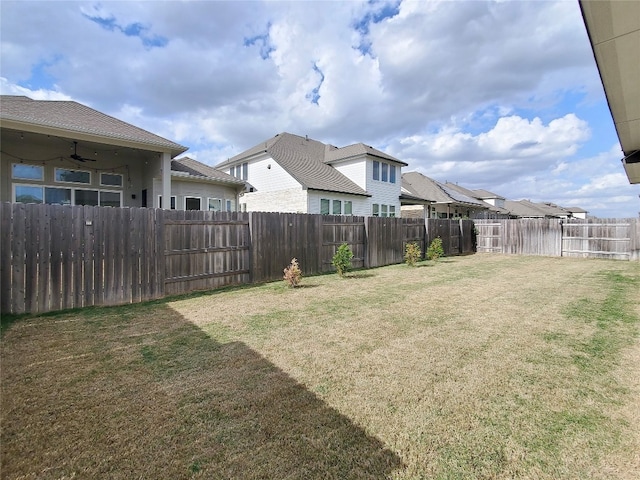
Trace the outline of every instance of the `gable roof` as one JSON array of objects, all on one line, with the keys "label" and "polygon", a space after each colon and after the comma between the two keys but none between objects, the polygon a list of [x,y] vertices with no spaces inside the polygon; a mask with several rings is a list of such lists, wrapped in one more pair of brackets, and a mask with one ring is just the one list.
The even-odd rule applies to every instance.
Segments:
[{"label": "gable roof", "polygon": [[4,123],[11,122],[12,126],[33,126],[61,130],[70,134],[76,133],[135,143],[139,145],[170,151],[174,156],[184,152],[188,148],[98,111],[74,101],[34,100],[25,96],[17,96],[1,95],[0,100],[0,118]]},{"label": "gable roof", "polygon": [[430,200],[435,203],[445,203],[449,204],[454,203],[488,209],[492,206],[465,194],[448,185],[442,184],[418,172],[408,172],[402,174],[402,187],[412,195],[426,200]]},{"label": "gable roof", "polygon": [[184,157],[177,159],[171,161],[171,170],[174,172],[178,172],[185,173],[192,177],[231,184],[238,186],[244,185],[246,182],[198,161],[189,157]]},{"label": "gable roof", "polygon": [[492,192],[485,190],[481,189],[472,190],[472,191],[476,199],[477,198],[483,200],[488,199],[492,199],[505,200],[505,197],[503,197]]},{"label": "gable roof", "polygon": [[365,155],[373,156],[385,160],[394,162],[404,166],[408,166],[408,164],[394,157],[372,147],[361,143],[357,143],[349,146],[339,148],[328,144],[325,153],[325,157],[324,161],[329,164],[335,162]]},{"label": "gable roof", "polygon": [[284,132],[241,153],[219,164],[214,168],[221,169],[239,163],[257,154],[266,153],[275,161],[304,188],[309,189],[351,194],[357,195],[370,196],[367,192],[347,177],[325,162],[325,144],[307,137],[303,137]]}]

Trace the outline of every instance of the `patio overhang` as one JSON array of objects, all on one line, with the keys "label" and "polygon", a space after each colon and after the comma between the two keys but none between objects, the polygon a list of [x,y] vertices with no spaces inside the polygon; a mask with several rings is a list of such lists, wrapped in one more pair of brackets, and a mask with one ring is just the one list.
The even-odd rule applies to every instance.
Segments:
[{"label": "patio overhang", "polygon": [[637,155],[640,150],[640,62],[639,50],[640,42],[640,1],[590,0],[580,0],[581,11],[614,123],[624,156],[622,163],[631,184],[640,183],[640,162]]}]

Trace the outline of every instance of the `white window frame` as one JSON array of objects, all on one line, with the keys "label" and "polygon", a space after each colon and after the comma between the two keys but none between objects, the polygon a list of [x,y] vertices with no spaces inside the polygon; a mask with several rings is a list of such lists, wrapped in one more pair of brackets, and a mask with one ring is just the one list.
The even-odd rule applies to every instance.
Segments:
[{"label": "white window frame", "polygon": [[187,201],[190,199],[197,199],[199,203],[199,209],[196,210],[192,209],[188,209],[191,211],[202,211],[202,197],[190,196],[185,196],[184,199],[184,210],[187,211]]},{"label": "white window frame", "polygon": [[379,204],[375,203],[373,204],[372,205],[372,216],[377,217],[381,216],[380,215],[380,213]]},{"label": "white window frame", "polygon": [[42,202],[37,204],[44,204],[45,199],[44,194],[44,185],[40,184],[31,184],[17,183],[13,183],[12,185],[13,203],[17,203],[16,190],[17,187],[23,187],[38,188],[41,190]]},{"label": "white window frame", "polygon": [[[380,181],[380,176],[381,172],[380,171],[381,167],[380,164],[381,162],[374,160],[373,159],[373,164],[372,177],[374,181]],[[377,174],[377,179],[376,176],[376,172]]]},{"label": "white window frame", "polygon": [[380,209],[380,216],[386,218],[388,215],[388,206],[385,204],[381,204]]},{"label": "white window frame", "polygon": [[394,218],[396,217],[396,206],[394,205],[389,205],[389,217]]},{"label": "white window frame", "polygon": [[[219,211],[219,212],[223,211],[223,199],[215,197],[208,197],[207,200],[207,210],[210,211]],[[211,200],[217,200],[219,205],[219,209],[218,210],[212,209],[211,208]]]},{"label": "white window frame", "polygon": [[103,193],[110,193],[117,194],[119,198],[119,206],[117,207],[112,207],[115,208],[122,208],[123,204],[123,193],[122,191],[112,190],[104,190],[98,189],[98,205],[101,206],[102,196]]},{"label": "white window frame", "polygon": [[[353,202],[348,200],[344,201],[344,214],[347,215],[352,215],[353,213]],[[349,206],[348,210],[347,207],[347,206]],[[348,212],[346,211],[349,210]]]},{"label": "white window frame", "polygon": [[[343,201],[334,199],[332,202],[331,209],[331,213],[334,215],[341,215],[342,213],[342,202]],[[338,210],[336,213],[336,207],[338,207],[337,210]]]},{"label": "white window frame", "polygon": [[[54,168],[54,183],[66,184],[85,185],[92,185],[92,178],[91,171],[87,170],[72,169],[66,168]],[[89,182],[76,182],[61,180],[57,180],[57,171],[67,171],[74,172],[89,173]]]},{"label": "white window frame", "polygon": [[[170,198],[172,204],[170,209],[173,210],[177,210],[177,198],[175,195],[171,195]],[[157,200],[157,208],[162,208],[162,195],[158,195]]]},{"label": "white window frame", "polygon": [[[39,165],[20,163],[13,163],[11,169],[11,175],[12,179],[16,179],[24,181],[29,181],[40,182],[44,181],[45,169],[44,165]],[[40,170],[41,175],[39,179],[27,178],[14,175],[14,166],[24,166],[36,168]]]},{"label": "white window frame", "polygon": [[[121,174],[117,173],[101,172],[100,175],[100,186],[107,186],[113,188],[123,188],[124,182],[124,176]],[[120,177],[121,180],[120,185],[116,185],[108,184],[103,183],[103,175],[107,175],[116,176]]]},{"label": "white window frame", "polygon": [[[330,199],[322,198],[320,200],[320,214],[324,215],[328,215],[331,214],[331,201]],[[327,208],[327,209],[326,213],[323,213],[323,203],[326,202]]]}]

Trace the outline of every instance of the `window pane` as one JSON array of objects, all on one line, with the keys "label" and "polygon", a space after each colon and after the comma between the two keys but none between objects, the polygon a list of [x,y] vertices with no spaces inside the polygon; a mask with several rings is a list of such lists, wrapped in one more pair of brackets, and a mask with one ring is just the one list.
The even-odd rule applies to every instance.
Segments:
[{"label": "window pane", "polygon": [[175,210],[176,208],[176,198],[175,196],[171,196],[171,204],[170,208],[171,210]]},{"label": "window pane", "polygon": [[351,215],[352,213],[352,201],[345,201],[344,204],[344,214],[347,215]]},{"label": "window pane", "polygon": [[387,205],[381,205],[381,217],[387,217]]},{"label": "window pane", "polygon": [[330,211],[330,203],[329,199],[321,199],[320,212],[323,215],[328,215]]},{"label": "window pane", "polygon": [[121,207],[121,196],[119,192],[108,192],[100,191],[100,206],[117,207]]},{"label": "window pane", "polygon": [[380,162],[377,161],[373,161],[373,180],[379,180],[380,176]]},{"label": "window pane", "polygon": [[372,214],[374,217],[378,217],[379,215],[379,205],[377,204],[373,204],[372,209]]},{"label": "window pane", "polygon": [[70,182],[77,183],[90,184],[90,172],[72,170],[62,169],[55,169],[55,180],[61,182]]},{"label": "window pane", "polygon": [[120,174],[111,174],[101,173],[101,185],[114,186],[123,186],[123,176]]},{"label": "window pane", "polygon": [[389,217],[395,217],[396,215],[396,211],[395,206],[389,206]]},{"label": "window pane", "polygon": [[15,185],[16,203],[35,203],[39,204],[43,203],[43,188],[39,186],[31,186]]},{"label": "window pane", "polygon": [[50,204],[71,205],[71,189],[63,188],[59,188],[45,187],[45,203]]},{"label": "window pane", "polygon": [[244,163],[242,166],[242,178],[243,180],[247,180],[248,178],[248,163]]},{"label": "window pane", "polygon": [[341,201],[339,200],[333,200],[333,214],[336,215],[341,215],[342,211],[341,205]]},{"label": "window pane", "polygon": [[383,182],[387,182],[388,180],[388,164],[384,163],[382,163],[382,180]]},{"label": "window pane", "polygon": [[81,205],[98,206],[98,190],[75,190],[75,205]]},{"label": "window pane", "polygon": [[390,165],[389,168],[389,179],[390,183],[396,183],[396,168],[394,165]]},{"label": "window pane", "polygon": [[208,198],[208,209],[211,211],[221,211],[222,207],[221,199],[212,198]]},{"label": "window pane", "polygon": [[226,200],[226,211],[230,212],[235,211],[235,201],[231,200],[227,199],[229,200]]},{"label": "window pane", "polygon": [[13,164],[13,178],[25,179],[32,180],[43,180],[43,176],[44,168],[41,166],[33,165],[17,164]]},{"label": "window pane", "polygon": [[201,199],[199,198],[189,197],[185,197],[185,210],[201,210]]}]

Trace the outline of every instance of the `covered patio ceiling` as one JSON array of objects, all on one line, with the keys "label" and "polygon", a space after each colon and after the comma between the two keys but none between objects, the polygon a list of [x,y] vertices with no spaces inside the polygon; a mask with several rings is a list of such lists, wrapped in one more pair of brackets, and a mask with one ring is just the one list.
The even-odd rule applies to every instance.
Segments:
[{"label": "covered patio ceiling", "polygon": [[580,0],[580,6],[611,113],[624,156],[622,161],[630,183],[640,183],[640,0]]}]

